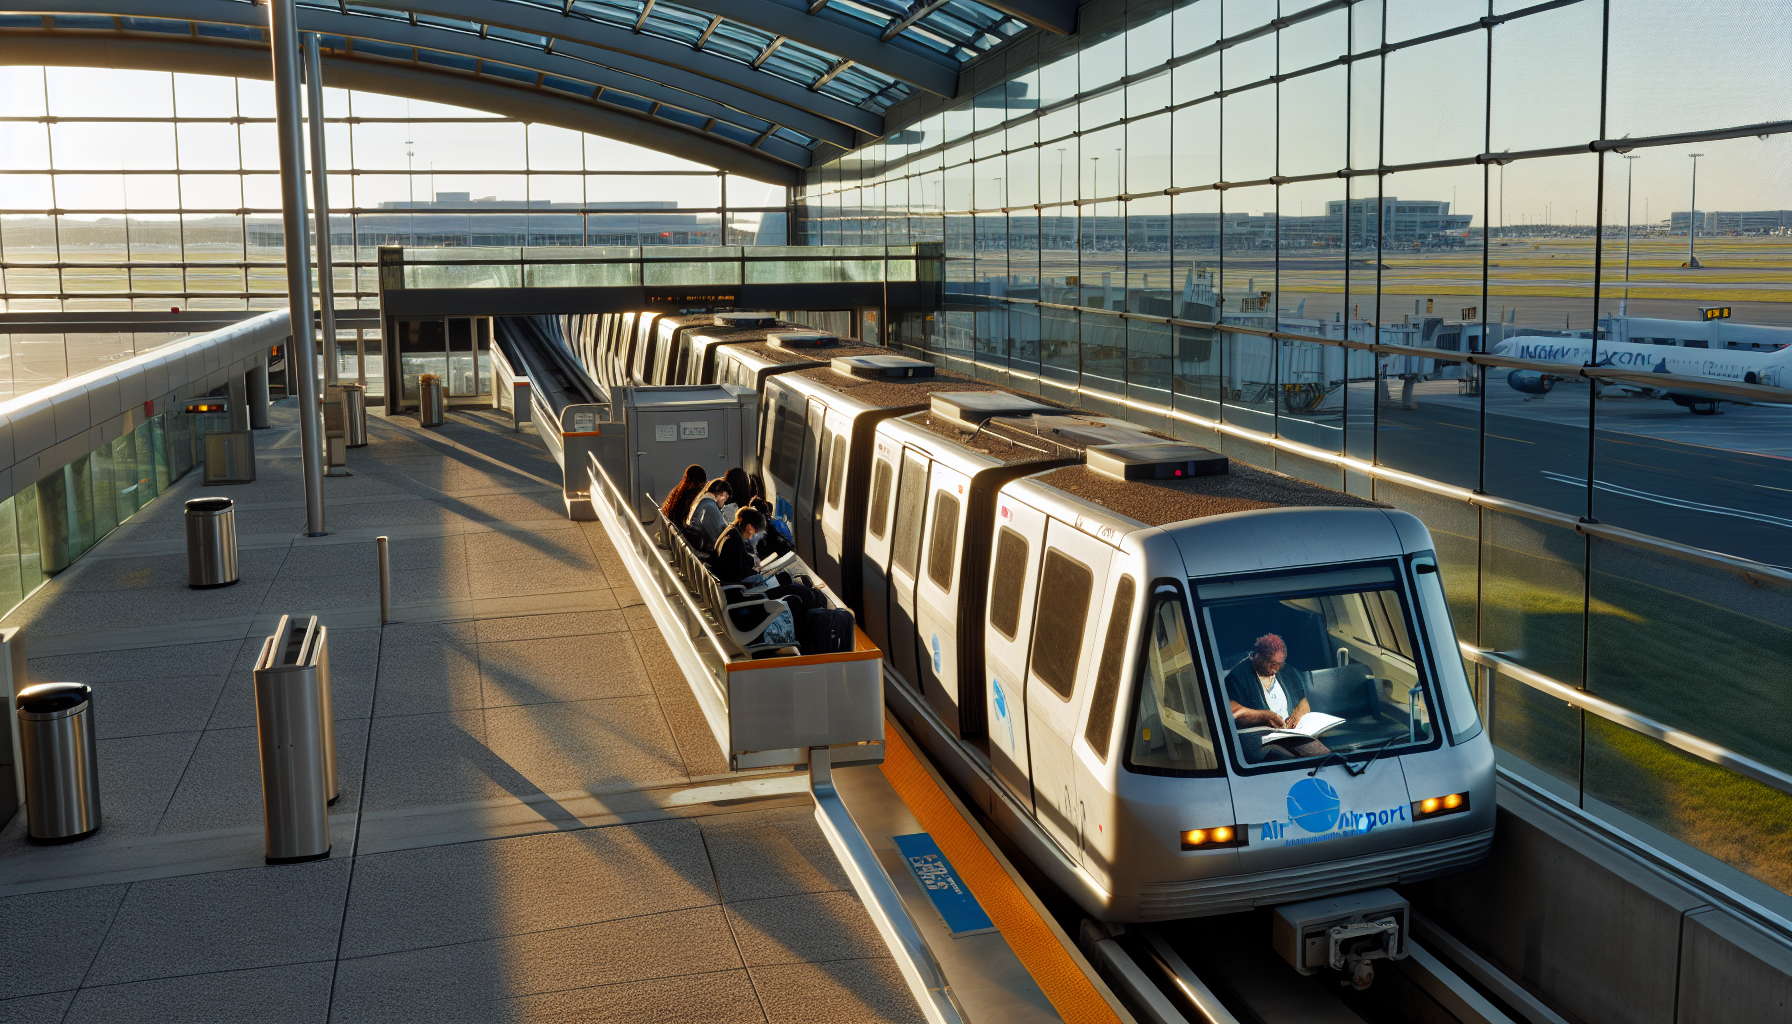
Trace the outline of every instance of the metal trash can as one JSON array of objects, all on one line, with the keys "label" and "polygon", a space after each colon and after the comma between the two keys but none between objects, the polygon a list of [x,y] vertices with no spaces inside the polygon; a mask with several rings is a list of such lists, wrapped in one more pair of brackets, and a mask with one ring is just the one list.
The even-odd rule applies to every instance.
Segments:
[{"label": "metal trash can", "polygon": [[439,376],[432,374],[423,374],[419,380],[420,405],[419,412],[420,425],[424,427],[438,427],[443,424],[445,415],[445,387]]},{"label": "metal trash can", "polygon": [[314,616],[300,622],[284,615],[274,634],[266,639],[253,673],[263,789],[267,863],[307,861],[327,856],[331,848],[327,807],[336,795],[332,713],[328,682],[327,631]]},{"label": "metal trash can", "polygon": [[254,482],[256,478],[256,459],[252,433],[246,430],[238,431],[211,431],[204,437],[204,483],[208,485],[224,483],[243,483]]},{"label": "metal trash can", "polygon": [[31,685],[18,693],[17,703],[30,840],[48,844],[73,842],[91,836],[101,825],[96,743],[90,687],[80,683],[54,682]]},{"label": "metal trash can", "polygon": [[189,587],[196,589],[216,588],[234,584],[239,581],[238,548],[234,514],[234,500],[224,497],[206,497],[188,500],[185,504],[186,531],[189,568]]},{"label": "metal trash can", "polygon": [[366,403],[365,387],[359,384],[342,384],[341,389],[341,406],[344,425],[344,435],[346,447],[354,448],[367,446]]}]

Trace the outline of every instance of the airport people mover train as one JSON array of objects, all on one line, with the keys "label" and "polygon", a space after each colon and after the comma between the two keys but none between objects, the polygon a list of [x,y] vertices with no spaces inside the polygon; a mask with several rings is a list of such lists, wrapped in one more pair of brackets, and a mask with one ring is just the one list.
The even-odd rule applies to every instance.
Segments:
[{"label": "airport people mover train", "polygon": [[[792,525],[799,552],[885,652],[886,703],[958,785],[1029,858],[1093,916],[1111,922],[1179,919],[1276,906],[1431,877],[1479,864],[1490,848],[1495,818],[1493,756],[1457,646],[1430,533],[1412,514],[1229,459],[1127,421],[1073,410],[873,347],[830,346],[776,323],[764,339],[724,346],[693,383],[732,382],[760,393],[759,465],[767,496]],[[600,338],[631,336],[593,316],[580,328]]]}]

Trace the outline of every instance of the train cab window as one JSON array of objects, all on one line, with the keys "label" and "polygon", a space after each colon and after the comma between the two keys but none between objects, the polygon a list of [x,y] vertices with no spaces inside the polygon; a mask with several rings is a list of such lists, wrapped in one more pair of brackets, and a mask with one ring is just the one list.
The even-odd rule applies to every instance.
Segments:
[{"label": "train cab window", "polygon": [[1088,722],[1085,729],[1085,741],[1105,764],[1114,720],[1128,635],[1132,624],[1136,585],[1132,576],[1124,575],[1116,588],[1114,602],[1108,623],[1095,683]]},{"label": "train cab window", "polygon": [[1433,687],[1424,659],[1414,657],[1408,601],[1391,566],[1367,566],[1320,573],[1203,584],[1198,588],[1239,756],[1246,765],[1277,765],[1331,756],[1369,756],[1435,742]]},{"label": "train cab window", "polygon": [[893,469],[888,461],[880,459],[875,462],[868,522],[868,529],[872,537],[881,540],[886,533],[892,486]]},{"label": "train cab window", "polygon": [[961,505],[955,496],[942,491],[936,495],[932,522],[929,532],[928,572],[933,583],[943,590],[951,591],[956,558],[957,529]]},{"label": "train cab window", "polygon": [[1004,637],[1012,641],[1018,630],[1022,593],[1030,547],[1026,539],[1017,531],[1009,527],[1001,527],[997,540],[990,599],[990,624]]},{"label": "train cab window", "polygon": [[846,474],[846,465],[850,438],[843,434],[835,434],[828,474],[827,493],[827,503],[830,508],[840,509]]},{"label": "train cab window", "polygon": [[1032,672],[1061,699],[1068,701],[1074,690],[1076,670],[1080,657],[1094,581],[1093,574],[1088,567],[1057,550],[1048,547],[1041,572],[1031,654]]},{"label": "train cab window", "polygon": [[1138,709],[1129,744],[1129,764],[1149,772],[1214,772],[1220,767],[1199,675],[1185,605],[1180,591],[1175,586],[1159,586],[1151,609],[1139,673]]},{"label": "train cab window", "polygon": [[894,540],[892,561],[895,566],[911,576],[915,575],[918,561],[928,473],[928,466],[925,461],[910,455],[905,455],[899,486],[896,516],[897,535]]}]

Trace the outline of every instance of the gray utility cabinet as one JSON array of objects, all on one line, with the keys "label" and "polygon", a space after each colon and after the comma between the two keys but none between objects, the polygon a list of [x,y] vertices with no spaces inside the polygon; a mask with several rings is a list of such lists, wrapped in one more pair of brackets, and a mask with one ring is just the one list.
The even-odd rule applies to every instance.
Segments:
[{"label": "gray utility cabinet", "polygon": [[616,388],[612,396],[619,402],[626,429],[627,490],[640,522],[649,522],[659,501],[681,478],[687,466],[697,464],[712,478],[721,476],[730,468],[738,466],[751,470],[757,460],[758,396],[752,390],[732,384],[712,385]]}]

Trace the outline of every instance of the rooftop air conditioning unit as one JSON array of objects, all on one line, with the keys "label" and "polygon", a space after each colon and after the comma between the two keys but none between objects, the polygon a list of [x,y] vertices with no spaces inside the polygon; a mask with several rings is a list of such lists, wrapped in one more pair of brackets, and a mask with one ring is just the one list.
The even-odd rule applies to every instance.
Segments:
[{"label": "rooftop air conditioning unit", "polygon": [[776,326],[779,322],[777,316],[768,312],[729,312],[713,314],[714,325],[736,329],[744,329]]},{"label": "rooftop air conditioning unit", "polygon": [[1090,447],[1086,453],[1087,465],[1091,470],[1118,480],[1172,480],[1190,477],[1227,474],[1229,467],[1229,458],[1201,447],[1177,442],[1099,445]]},{"label": "rooftop air conditioning unit", "polygon": [[840,339],[835,335],[824,332],[812,331],[787,331],[770,334],[769,339],[771,345],[785,349],[806,349],[833,348],[840,346]]},{"label": "rooftop air conditioning unit", "polygon": [[1001,391],[976,391],[972,392],[946,392],[933,394],[930,399],[932,415],[954,423],[967,430],[975,430],[991,418],[1049,414],[1058,410],[1030,398]]},{"label": "rooftop air conditioning unit", "polygon": [[901,380],[933,377],[935,368],[930,362],[899,356],[869,355],[834,357],[829,364],[836,373],[868,380]]}]

